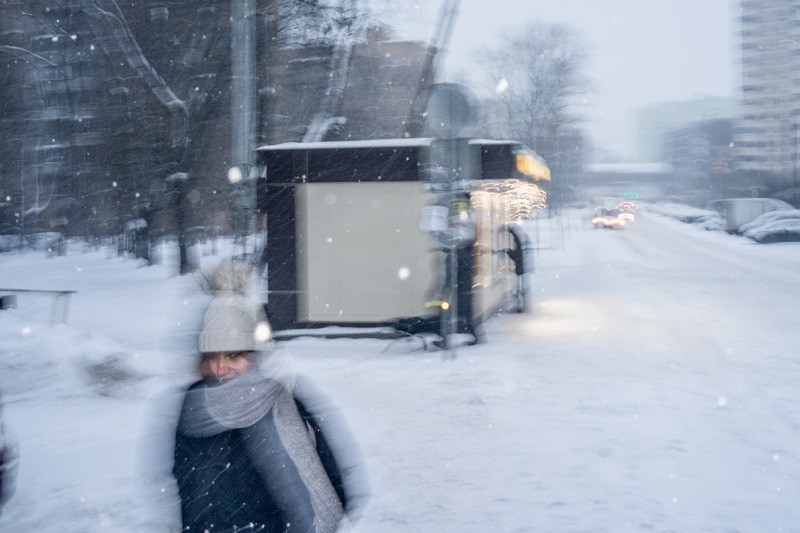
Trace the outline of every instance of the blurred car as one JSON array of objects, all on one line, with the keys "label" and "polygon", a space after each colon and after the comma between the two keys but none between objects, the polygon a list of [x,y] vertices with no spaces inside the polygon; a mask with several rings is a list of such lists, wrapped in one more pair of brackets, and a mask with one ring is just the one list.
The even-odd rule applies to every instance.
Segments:
[{"label": "blurred car", "polygon": [[623,229],[627,222],[619,216],[623,214],[619,209],[615,208],[597,207],[594,212],[594,215],[591,221],[595,229]]},{"label": "blurred car", "polygon": [[629,212],[638,210],[638,205],[633,202],[629,201],[623,201],[616,206],[616,210],[617,209],[624,212]]},{"label": "blurred car", "polygon": [[792,218],[781,218],[769,221],[756,225],[745,230],[742,235],[760,243],[795,242],[800,241],[800,216]]},{"label": "blurred car", "polygon": [[620,201],[616,198],[610,197],[595,197],[597,198],[592,198],[591,203],[594,207],[608,208],[613,205],[615,205]]}]

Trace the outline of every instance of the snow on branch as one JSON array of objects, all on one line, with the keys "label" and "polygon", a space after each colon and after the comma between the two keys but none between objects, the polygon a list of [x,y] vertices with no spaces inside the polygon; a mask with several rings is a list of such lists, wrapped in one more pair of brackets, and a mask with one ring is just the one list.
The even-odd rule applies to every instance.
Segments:
[{"label": "snow on branch", "polygon": [[327,134],[332,126],[340,127],[346,122],[344,118],[334,116],[340,107],[347,80],[347,75],[353,48],[360,32],[360,27],[356,15],[358,11],[358,0],[342,0],[339,10],[341,15],[338,19],[338,33],[331,61],[331,70],[327,87],[318,111],[314,116],[303,138],[303,142],[316,142],[324,140]]},{"label": "snow on branch", "polygon": [[178,98],[145,57],[132,33],[120,9],[115,0],[81,0],[80,4],[83,11],[88,15],[93,24],[97,24],[95,33],[101,41],[110,41],[117,46],[105,46],[109,50],[119,50],[125,58],[128,65],[149,88],[160,103],[172,113],[173,119],[173,145],[182,145],[186,143],[185,135],[186,127],[185,123],[188,118],[188,108],[185,102]]},{"label": "snow on branch", "polygon": [[14,46],[6,45],[0,45],[0,52],[4,52],[26,61],[29,61],[36,66],[58,66],[45,58],[26,49]]}]

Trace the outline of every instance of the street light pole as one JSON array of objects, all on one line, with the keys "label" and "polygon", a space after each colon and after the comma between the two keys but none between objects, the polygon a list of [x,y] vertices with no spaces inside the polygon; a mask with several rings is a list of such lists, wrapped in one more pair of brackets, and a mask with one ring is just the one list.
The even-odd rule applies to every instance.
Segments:
[{"label": "street light pole", "polygon": [[237,238],[241,238],[243,249],[246,253],[246,235],[254,233],[255,191],[255,182],[253,174],[255,167],[255,157],[253,144],[255,123],[254,119],[256,78],[255,71],[255,33],[254,0],[231,0],[231,67],[232,71],[231,88],[231,166],[228,177],[234,188],[234,223]]}]

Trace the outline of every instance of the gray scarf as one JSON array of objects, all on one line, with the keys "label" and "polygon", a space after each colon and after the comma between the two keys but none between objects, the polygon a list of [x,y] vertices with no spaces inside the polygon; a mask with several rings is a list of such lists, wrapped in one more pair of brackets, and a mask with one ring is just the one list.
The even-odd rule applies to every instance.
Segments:
[{"label": "gray scarf", "polygon": [[[262,425],[257,423],[272,410],[276,428],[284,447],[295,464],[311,499],[314,510],[314,521],[316,532],[326,533],[349,528],[341,503],[322,465],[307,427],[299,413],[289,387],[281,381],[267,376],[257,367],[235,378],[215,383],[210,381],[187,391],[178,429],[187,436],[197,438],[209,437],[233,429],[240,429],[255,437],[246,440],[247,445],[254,446],[263,439],[257,438]],[[257,468],[261,465],[258,450],[253,450],[253,460]]]},{"label": "gray scarf", "polygon": [[264,376],[259,369],[255,368],[235,378],[218,382],[209,382],[188,391],[181,417],[180,426],[181,432],[190,437],[208,437],[232,429],[239,429],[251,426],[266,415],[273,406],[284,387],[282,383]]}]

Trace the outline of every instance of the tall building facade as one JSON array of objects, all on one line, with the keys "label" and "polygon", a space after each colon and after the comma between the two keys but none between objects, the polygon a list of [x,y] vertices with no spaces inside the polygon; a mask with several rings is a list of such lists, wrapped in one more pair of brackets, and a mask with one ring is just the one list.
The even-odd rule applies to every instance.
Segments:
[{"label": "tall building facade", "polygon": [[733,133],[736,167],[742,174],[769,181],[777,189],[797,186],[799,145],[798,140],[800,101],[800,0],[740,0],[739,38],[741,65],[741,102],[740,119]]},{"label": "tall building facade", "polygon": [[713,177],[718,180],[723,179],[730,175],[732,162],[731,139],[731,128],[732,122],[731,118],[696,121],[679,128],[671,130],[666,136],[664,149],[666,157],[664,161],[670,163],[678,176],[696,180],[701,180]]},{"label": "tall building facade", "polygon": [[638,161],[643,162],[667,162],[671,154],[669,146],[674,131],[688,127],[699,122],[704,122],[716,120],[733,119],[737,113],[735,99],[731,97],[706,96],[698,98],[676,101],[652,103],[640,109],[637,114],[636,119],[638,147]]}]

